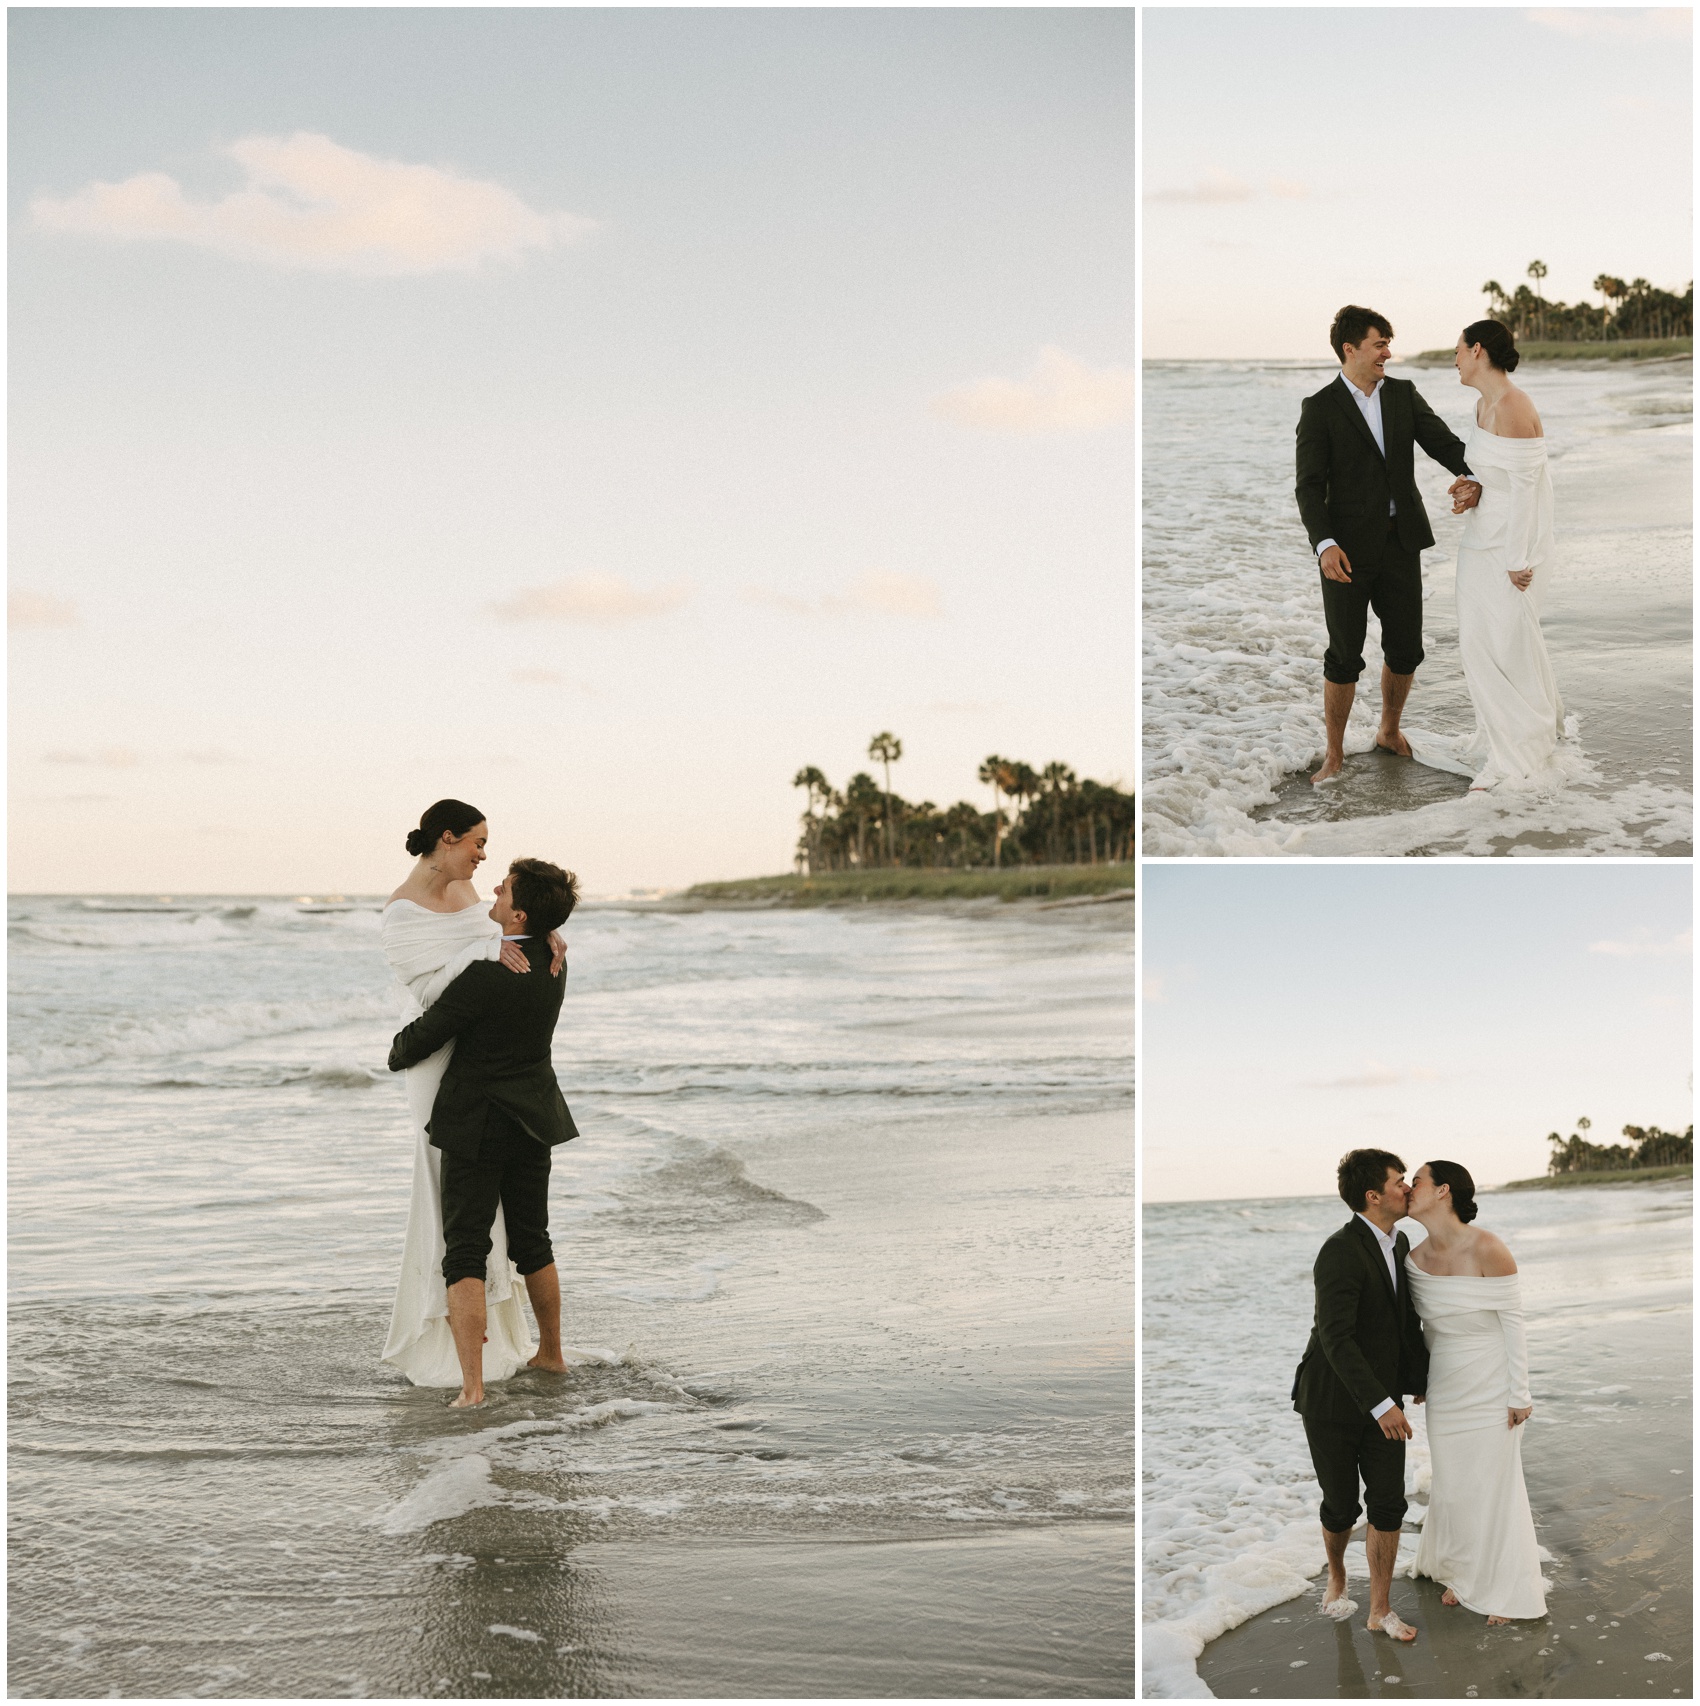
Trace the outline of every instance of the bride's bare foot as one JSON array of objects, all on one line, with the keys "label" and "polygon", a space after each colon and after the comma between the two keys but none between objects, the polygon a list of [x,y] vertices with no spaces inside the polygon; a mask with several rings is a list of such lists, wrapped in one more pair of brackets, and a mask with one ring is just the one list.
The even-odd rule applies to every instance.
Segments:
[{"label": "bride's bare foot", "polygon": [[1457,1596],[1449,1587],[1443,1592],[1441,1603],[1447,1606],[1457,1606],[1459,1603]]},{"label": "bride's bare foot", "polygon": [[1379,1617],[1372,1615],[1368,1620],[1368,1628],[1373,1632],[1379,1631],[1400,1642],[1411,1642],[1416,1638],[1417,1630],[1400,1619],[1396,1613],[1389,1612]]},{"label": "bride's bare foot", "polygon": [[540,1351],[528,1361],[526,1366],[536,1369],[564,1374],[570,1370],[560,1354]]},{"label": "bride's bare foot", "polygon": [[1340,773],[1343,762],[1343,754],[1327,754],[1321,767],[1311,777],[1312,785],[1321,785],[1334,780]]},{"label": "bride's bare foot", "polygon": [[1509,1624],[1510,1618],[1490,1615],[1486,1617],[1486,1624],[1491,1627]]},{"label": "bride's bare foot", "polygon": [[1401,732],[1396,729],[1390,732],[1385,730],[1378,731],[1375,742],[1376,746],[1400,756],[1408,757],[1412,755],[1408,740]]},{"label": "bride's bare foot", "polygon": [[481,1387],[474,1393],[470,1393],[463,1387],[457,1396],[450,1401],[449,1407],[458,1408],[480,1407],[485,1401],[485,1395]]}]

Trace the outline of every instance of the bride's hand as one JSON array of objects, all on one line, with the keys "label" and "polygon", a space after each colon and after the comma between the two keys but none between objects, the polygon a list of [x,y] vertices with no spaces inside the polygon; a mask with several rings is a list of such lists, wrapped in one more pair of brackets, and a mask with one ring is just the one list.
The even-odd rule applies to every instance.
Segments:
[{"label": "bride's hand", "polygon": [[501,963],[511,971],[521,973],[529,973],[531,968],[518,940],[509,941],[505,940],[502,945],[499,957]]},{"label": "bride's hand", "polygon": [[1527,1421],[1533,1412],[1533,1406],[1525,1408],[1508,1407],[1508,1431]]},{"label": "bride's hand", "polygon": [[1479,502],[1482,490],[1480,483],[1466,477],[1459,477],[1447,490],[1453,501],[1452,514],[1457,515],[1474,508]]},{"label": "bride's hand", "polygon": [[550,970],[552,976],[560,976],[566,957],[566,942],[557,931],[551,931],[548,939],[552,954]]},{"label": "bride's hand", "polygon": [[1521,571],[1513,572],[1507,571],[1509,579],[1518,590],[1526,590],[1532,582],[1534,570],[1526,569]]}]

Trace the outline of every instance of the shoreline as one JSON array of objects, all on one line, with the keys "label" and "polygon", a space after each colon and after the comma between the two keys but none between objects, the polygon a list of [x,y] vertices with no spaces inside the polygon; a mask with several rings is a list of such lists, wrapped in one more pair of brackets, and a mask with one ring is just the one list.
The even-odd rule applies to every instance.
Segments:
[{"label": "shoreline", "polygon": [[1590,1187],[1650,1185],[1676,1181],[1692,1181],[1693,1164],[1676,1164],[1654,1168],[1603,1170],[1511,1181],[1491,1189],[1497,1191],[1520,1191]]},{"label": "shoreline", "polygon": [[1136,864],[1125,862],[1109,865],[1065,865],[954,869],[893,868],[823,873],[811,876],[788,874],[697,884],[681,892],[638,903],[647,909],[809,907],[928,902],[993,902],[1003,906],[1024,902],[1051,906],[1129,901],[1134,897]]}]

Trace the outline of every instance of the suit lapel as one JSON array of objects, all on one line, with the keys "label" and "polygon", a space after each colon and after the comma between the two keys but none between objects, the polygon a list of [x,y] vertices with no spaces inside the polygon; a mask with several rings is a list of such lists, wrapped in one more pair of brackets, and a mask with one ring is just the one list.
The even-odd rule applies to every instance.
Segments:
[{"label": "suit lapel", "polygon": [[1390,1301],[1397,1304],[1397,1296],[1385,1257],[1368,1223],[1354,1215],[1351,1224],[1360,1236],[1360,1242]]},{"label": "suit lapel", "polygon": [[[1354,389],[1342,376],[1334,382],[1334,389],[1338,394],[1338,406],[1344,410],[1370,449],[1378,458],[1382,458],[1382,452],[1354,396],[1349,393]],[[1384,384],[1381,392],[1384,438],[1387,431],[1386,402],[1388,391]]]}]

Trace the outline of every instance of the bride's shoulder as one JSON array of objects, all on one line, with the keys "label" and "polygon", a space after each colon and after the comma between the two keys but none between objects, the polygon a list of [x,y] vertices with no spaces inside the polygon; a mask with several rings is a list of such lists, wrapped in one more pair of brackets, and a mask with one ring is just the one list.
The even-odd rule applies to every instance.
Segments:
[{"label": "bride's shoulder", "polygon": [[1511,386],[1494,408],[1494,429],[1498,436],[1506,438],[1541,438],[1544,434],[1538,411],[1532,399],[1519,388]]},{"label": "bride's shoulder", "polygon": [[1483,1277],[1506,1277],[1515,1275],[1518,1271],[1516,1263],[1509,1249],[1497,1235],[1484,1229],[1478,1229],[1476,1236],[1475,1253],[1479,1269]]}]

